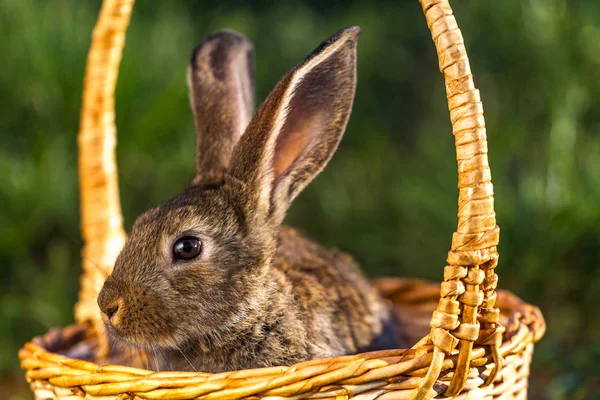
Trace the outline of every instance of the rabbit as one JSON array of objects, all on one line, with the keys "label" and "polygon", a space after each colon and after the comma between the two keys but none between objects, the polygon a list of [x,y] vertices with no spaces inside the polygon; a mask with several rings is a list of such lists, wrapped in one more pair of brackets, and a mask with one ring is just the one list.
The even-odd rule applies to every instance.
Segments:
[{"label": "rabbit", "polygon": [[188,72],[191,104],[197,133],[196,174],[190,187],[181,194],[139,216],[98,296],[98,305],[110,336],[142,349],[161,350],[156,367],[160,370],[192,370],[212,373],[272,366],[288,365],[308,360],[401,346],[400,331],[388,305],[371,286],[351,256],[336,250],[327,250],[282,222],[290,204],[306,185],[324,168],[336,149],[348,122],[356,87],[356,50],[361,28],[354,26],[339,31],[285,75],[254,114],[253,47],[242,35],[229,31],[212,34],[195,49]]}]

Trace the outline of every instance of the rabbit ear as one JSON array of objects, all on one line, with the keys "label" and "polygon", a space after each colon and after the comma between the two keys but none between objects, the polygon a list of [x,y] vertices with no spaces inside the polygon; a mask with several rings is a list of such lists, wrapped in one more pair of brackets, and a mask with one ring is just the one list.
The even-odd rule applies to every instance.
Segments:
[{"label": "rabbit ear", "polygon": [[360,27],[350,27],[340,31],[323,43],[303,61],[284,76],[260,107],[235,149],[231,160],[230,173],[234,180],[244,182],[243,192],[251,212],[265,213],[277,224],[281,223],[289,204],[310,181],[322,170],[334,153],[345,129],[351,111],[356,85],[356,50]]},{"label": "rabbit ear", "polygon": [[245,130],[254,111],[253,50],[252,44],[240,34],[224,31],[211,35],[195,49],[188,72],[191,106],[194,113],[197,136],[197,149],[196,156],[197,172],[194,183],[214,184],[222,181],[222,175],[228,165],[233,148]]}]

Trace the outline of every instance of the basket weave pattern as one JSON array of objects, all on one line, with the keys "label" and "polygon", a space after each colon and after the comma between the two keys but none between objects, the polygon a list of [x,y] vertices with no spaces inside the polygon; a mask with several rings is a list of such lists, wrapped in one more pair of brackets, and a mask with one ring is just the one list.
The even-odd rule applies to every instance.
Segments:
[{"label": "basket weave pattern", "polygon": [[[444,77],[458,161],[458,227],[453,236],[441,287],[420,281],[396,279],[382,280],[374,284],[392,304],[407,334],[416,343],[412,349],[401,349],[309,361],[288,367],[277,367],[212,374],[197,372],[158,372],[116,365],[101,366],[96,363],[73,359],[51,352],[75,345],[85,345],[95,350],[99,360],[106,354],[106,341],[100,321],[96,298],[105,277],[102,271],[109,272],[125,237],[120,210],[115,159],[114,90],[125,36],[134,0],[104,0],[89,55],[79,136],[82,224],[85,245],[80,300],[76,308],[76,318],[79,324],[25,345],[18,355],[37,399],[193,399],[292,398],[381,400],[446,398],[467,399],[526,399],[529,368],[534,343],[541,338],[545,329],[543,317],[536,307],[526,304],[508,292],[496,291],[499,235],[493,205],[493,189],[487,155],[486,131],[479,91],[475,88],[463,39],[447,0],[420,0],[438,55],[440,70]],[[99,268],[87,260],[101,263]]]}]

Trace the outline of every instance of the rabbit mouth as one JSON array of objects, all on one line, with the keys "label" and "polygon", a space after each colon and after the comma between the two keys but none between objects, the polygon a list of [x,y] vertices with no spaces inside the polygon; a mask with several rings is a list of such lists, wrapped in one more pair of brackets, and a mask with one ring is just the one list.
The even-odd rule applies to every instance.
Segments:
[{"label": "rabbit mouth", "polygon": [[141,344],[137,340],[133,339],[131,335],[126,334],[123,330],[119,328],[109,321],[105,321],[105,325],[110,335],[119,340],[131,345],[139,346]]},{"label": "rabbit mouth", "polygon": [[111,336],[119,340],[131,345],[138,346],[138,344],[130,339],[110,322],[105,320],[104,323],[107,330]]},{"label": "rabbit mouth", "polygon": [[107,330],[112,337],[120,341],[137,348],[151,350],[155,350],[158,348],[165,348],[165,349],[174,347],[175,340],[164,332],[145,332],[141,331],[137,332],[127,332],[123,329],[117,326],[110,321],[104,321]]}]

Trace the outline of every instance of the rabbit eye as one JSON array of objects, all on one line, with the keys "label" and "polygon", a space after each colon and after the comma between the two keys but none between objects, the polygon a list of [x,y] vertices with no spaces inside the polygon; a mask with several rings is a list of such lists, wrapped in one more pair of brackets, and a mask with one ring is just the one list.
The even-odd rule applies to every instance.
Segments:
[{"label": "rabbit eye", "polygon": [[198,256],[202,250],[202,245],[201,241],[197,238],[189,236],[184,237],[176,241],[173,247],[173,256],[175,260],[187,260],[192,259]]}]

